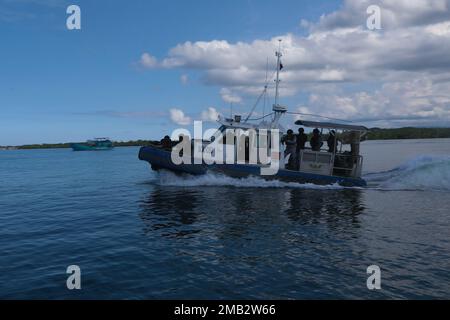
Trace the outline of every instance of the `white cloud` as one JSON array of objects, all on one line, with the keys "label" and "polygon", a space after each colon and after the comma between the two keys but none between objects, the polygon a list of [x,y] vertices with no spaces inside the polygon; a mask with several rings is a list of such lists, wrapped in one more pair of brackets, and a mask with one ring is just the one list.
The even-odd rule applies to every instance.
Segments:
[{"label": "white cloud", "polygon": [[[270,62],[270,71],[275,69],[274,52],[278,45],[278,39],[282,39],[283,62],[284,68],[281,74],[281,96],[292,96],[302,92],[319,98],[315,101],[310,99],[308,108],[316,113],[326,112],[339,118],[378,118],[421,117],[425,120],[439,117],[450,124],[448,94],[450,87],[450,0],[346,0],[339,10],[322,16],[317,22],[302,21],[300,25],[310,31],[306,36],[299,36],[289,33],[268,39],[231,43],[225,40],[189,42],[182,43],[171,49],[159,65],[164,68],[178,68],[195,69],[201,72],[205,84],[221,86],[220,95],[226,103],[241,103],[244,95],[259,95],[265,83],[267,56]],[[381,7],[382,31],[371,31],[366,28],[367,7],[374,4]],[[426,87],[428,92],[417,97]]]},{"label": "white cloud", "polygon": [[158,62],[156,58],[148,53],[144,53],[141,55],[140,62],[139,60],[140,65],[146,68],[154,68],[158,66]]},{"label": "white cloud", "polygon": [[413,121],[415,122],[422,121],[422,125],[439,122],[446,119],[450,119],[450,93],[446,84],[433,84],[431,79],[426,77],[419,79],[413,79],[409,81],[401,82],[389,82],[385,84],[379,89],[372,92],[361,91],[350,94],[337,90],[333,93],[329,92],[322,94],[320,90],[310,95],[309,100],[308,107],[303,106],[297,109],[298,112],[307,114],[316,113],[320,109],[320,114],[331,118],[346,119],[352,119],[364,122],[364,121],[373,123],[380,122],[388,122]]},{"label": "white cloud", "polygon": [[[265,82],[266,66],[266,57],[272,57],[279,37],[283,39],[283,63],[285,67],[282,73],[283,85],[290,89],[299,87],[299,83],[310,83],[335,81],[342,82],[352,82],[366,80],[375,77],[387,77],[390,72],[405,71],[423,71],[428,72],[440,68],[450,72],[450,34],[446,33],[445,24],[440,23],[436,26],[428,25],[429,28],[415,27],[387,30],[382,33],[370,31],[363,26],[352,28],[315,31],[307,37],[300,37],[289,34],[268,40],[257,40],[251,43],[240,42],[233,44],[224,41],[198,42],[194,43],[188,42],[177,46],[169,52],[169,57],[164,59],[162,65],[166,67],[180,67],[204,70],[204,79],[206,83],[233,89],[246,88],[254,86],[262,88]],[[274,69],[275,58],[271,62],[270,70]]]},{"label": "white cloud", "polygon": [[201,120],[203,121],[207,121],[214,122],[218,120],[220,114],[219,113],[214,107],[210,107],[206,110],[202,111],[201,116]]},{"label": "white cloud", "polygon": [[430,25],[426,27],[426,31],[432,34],[432,35],[445,37],[446,36],[450,35],[450,21],[449,21],[447,22],[446,22]]},{"label": "white cloud", "polygon": [[239,96],[233,93],[230,89],[226,88],[222,88],[220,91],[220,95],[221,95],[223,101],[227,103],[240,103],[242,102],[242,98]]},{"label": "white cloud", "polygon": [[186,85],[187,85],[189,81],[189,76],[187,74],[183,74],[180,76],[180,80],[181,84]]},{"label": "white cloud", "polygon": [[345,0],[341,9],[321,17],[319,22],[311,27],[315,29],[327,30],[352,27],[364,25],[367,19],[366,10],[370,5],[378,5],[381,9],[381,20],[383,29],[387,30],[396,28],[427,25],[435,23],[449,18],[450,0]]},{"label": "white cloud", "polygon": [[181,109],[173,108],[171,109],[170,110],[170,119],[175,123],[182,126],[187,125],[189,125],[192,121],[190,117],[186,116],[182,110]]}]

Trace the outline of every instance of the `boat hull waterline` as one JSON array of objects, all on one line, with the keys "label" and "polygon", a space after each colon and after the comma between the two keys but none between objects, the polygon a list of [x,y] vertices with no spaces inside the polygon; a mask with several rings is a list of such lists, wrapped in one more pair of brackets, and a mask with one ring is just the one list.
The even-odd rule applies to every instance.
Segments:
[{"label": "boat hull waterline", "polygon": [[261,167],[257,165],[241,164],[216,164],[212,165],[200,164],[183,164],[177,165],[172,162],[171,157],[171,152],[157,147],[149,146],[141,147],[139,154],[139,159],[145,161],[149,162],[153,170],[157,171],[161,169],[165,169],[175,173],[197,175],[202,175],[209,172],[216,173],[220,173],[235,178],[245,178],[251,176],[256,176],[268,180],[277,180],[285,182],[306,183],[311,183],[321,185],[329,185],[338,184],[347,187],[364,187],[367,185],[365,179],[347,177],[331,176],[281,169],[274,175],[261,175],[260,172]]}]

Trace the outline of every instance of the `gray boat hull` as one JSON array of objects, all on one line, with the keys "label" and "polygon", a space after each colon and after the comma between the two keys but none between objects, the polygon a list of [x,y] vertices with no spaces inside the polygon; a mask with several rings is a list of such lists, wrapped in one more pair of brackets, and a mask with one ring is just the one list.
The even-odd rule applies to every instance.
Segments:
[{"label": "gray boat hull", "polygon": [[310,183],[322,185],[329,185],[336,184],[353,187],[355,186],[362,187],[366,186],[366,181],[360,178],[355,178],[323,175],[300,172],[291,170],[281,169],[274,175],[260,175],[261,166],[245,164],[216,164],[212,165],[200,164],[185,164],[177,165],[172,162],[171,157],[171,152],[156,146],[149,146],[140,148],[139,155],[139,159],[150,163],[153,170],[165,169],[177,173],[182,173],[194,175],[202,175],[208,172],[219,173],[236,178],[243,178],[251,176],[257,176],[266,180],[277,180],[287,182],[306,183]]}]

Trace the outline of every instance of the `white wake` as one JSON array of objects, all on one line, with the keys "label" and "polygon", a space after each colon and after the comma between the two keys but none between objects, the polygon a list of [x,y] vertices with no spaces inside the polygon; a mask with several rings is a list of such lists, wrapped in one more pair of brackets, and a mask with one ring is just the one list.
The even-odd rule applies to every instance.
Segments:
[{"label": "white wake", "polygon": [[[434,156],[428,155],[414,158],[391,170],[387,171],[366,174],[363,178],[368,182],[368,189],[391,190],[450,191],[450,156]],[[286,188],[309,189],[327,190],[350,189],[352,187],[344,187],[337,184],[327,185],[306,184],[290,182],[284,182],[276,180],[265,180],[259,177],[235,178],[229,177],[221,174],[209,173],[200,176],[184,175],[177,175],[169,171],[161,170],[158,175],[157,184],[164,186],[191,187],[208,186],[246,188]],[[364,189],[360,187],[353,187],[353,189]]]},{"label": "white wake", "polygon": [[204,186],[222,186],[242,188],[290,188],[313,189],[319,189],[328,190],[341,189],[345,188],[337,184],[329,185],[317,185],[309,183],[305,184],[289,182],[284,182],[276,180],[265,180],[259,177],[235,178],[219,174],[212,173],[208,173],[204,175],[196,176],[187,175],[181,176],[164,170],[159,172],[159,184],[165,186],[191,187]]},{"label": "white wake", "polygon": [[439,156],[425,155],[414,158],[391,170],[383,172],[367,174],[363,178],[368,182],[370,186],[388,190],[419,190],[450,191],[450,156]]}]

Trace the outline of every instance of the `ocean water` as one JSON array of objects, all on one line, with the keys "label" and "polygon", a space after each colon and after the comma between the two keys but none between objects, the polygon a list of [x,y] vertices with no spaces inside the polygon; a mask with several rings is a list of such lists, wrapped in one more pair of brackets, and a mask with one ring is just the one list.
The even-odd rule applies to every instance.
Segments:
[{"label": "ocean water", "polygon": [[[324,187],[291,183],[267,182],[254,178],[240,180],[219,176],[179,177],[167,172],[159,174],[152,172],[148,164],[137,159],[138,148],[119,148],[105,152],[75,152],[65,149],[56,150],[0,151],[0,298],[5,299],[351,299],[407,299],[450,298],[450,139],[434,140],[380,141],[363,142],[362,149],[365,159],[364,174],[370,185],[366,188]],[[81,290],[68,290],[66,285],[68,265],[78,265],[81,269]],[[381,269],[381,290],[367,290],[368,265],[378,265]]]}]

